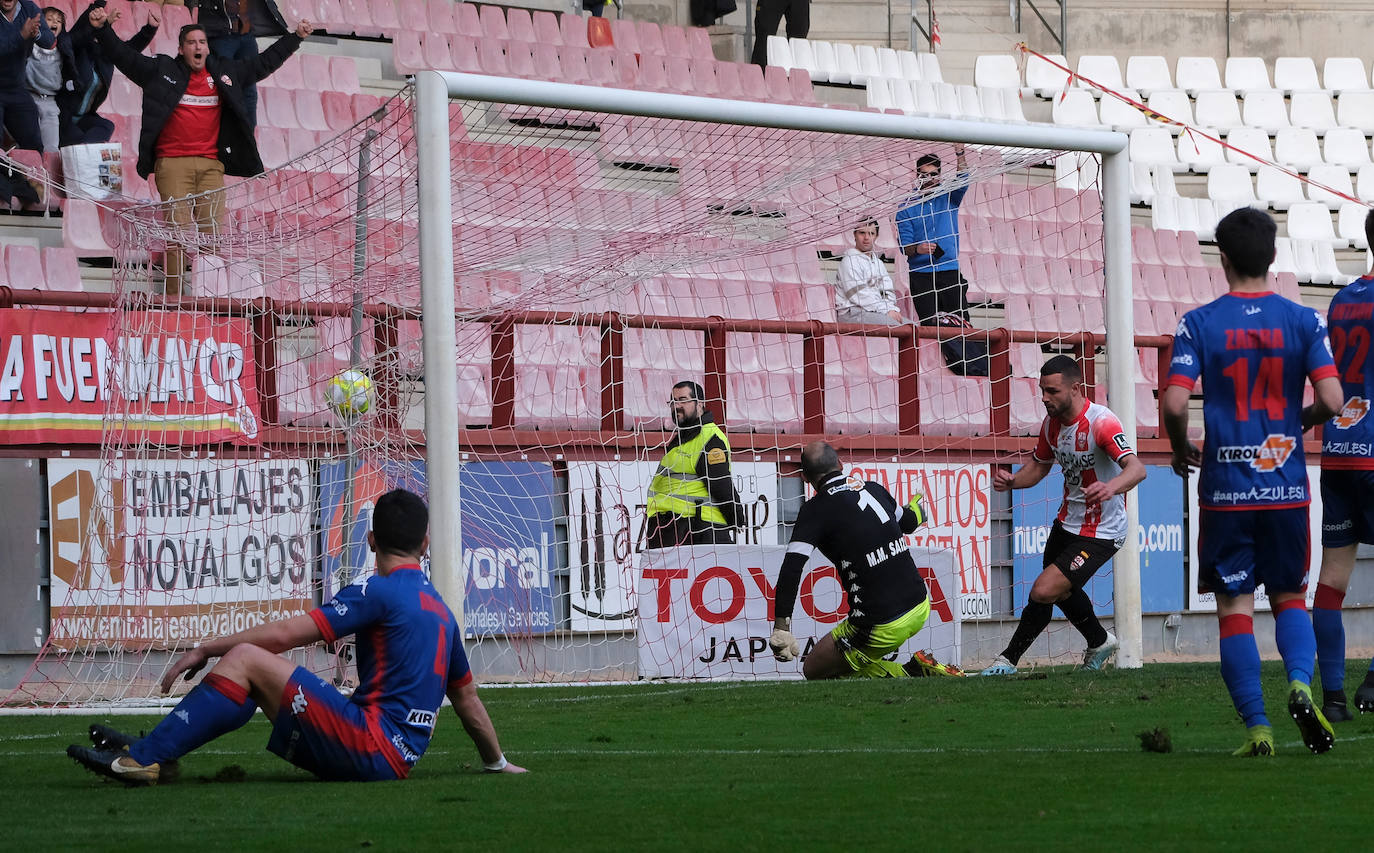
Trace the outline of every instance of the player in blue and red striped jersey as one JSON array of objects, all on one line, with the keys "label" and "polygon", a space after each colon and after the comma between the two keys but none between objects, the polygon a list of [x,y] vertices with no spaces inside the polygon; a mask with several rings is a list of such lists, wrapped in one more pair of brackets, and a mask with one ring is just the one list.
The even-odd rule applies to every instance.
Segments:
[{"label": "player in blue and red striped jersey", "polygon": [[[1323,693],[1323,712],[1331,722],[1351,720],[1344,689],[1346,651],[1341,609],[1360,543],[1374,544],[1374,416],[1369,412],[1374,395],[1374,349],[1370,342],[1374,331],[1374,276],[1365,276],[1344,287],[1333,299],[1328,310],[1328,332],[1344,396],[1342,411],[1324,426],[1321,465],[1321,490],[1323,503],[1322,560],[1314,601],[1313,618]],[[1355,703],[1361,712],[1374,712],[1374,660],[1355,696]],[[1366,236],[1374,237],[1374,211],[1368,213],[1365,223]]]},{"label": "player in blue and red striped jersey", "polygon": [[[1260,659],[1253,632],[1254,589],[1264,583],[1274,615],[1276,640],[1289,680],[1288,709],[1310,750],[1323,753],[1335,743],[1332,728],[1312,702],[1310,687],[1316,643],[1304,601],[1311,552],[1308,522],[1309,496],[1302,433],[1341,409],[1341,391],[1326,334],[1326,323],[1319,313],[1270,292],[1266,275],[1275,255],[1276,225],[1266,212],[1243,207],[1223,217],[1215,232],[1230,293],[1185,314],[1177,328],[1163,399],[1164,422],[1173,449],[1173,469],[1182,476],[1200,464],[1198,538],[1200,590],[1215,593],[1219,621],[1221,669],[1230,696],[1247,727],[1247,740],[1235,755],[1272,755],[1273,742],[1260,681]],[[1198,377],[1203,381],[1204,450],[1188,441],[1188,403]],[[1312,379],[1317,402],[1302,408],[1306,379]]]},{"label": "player in blue and red striped jersey", "polygon": [[[377,574],[340,591],[330,602],[308,614],[258,626],[195,648],[177,659],[160,685],[167,693],[179,675],[190,679],[213,657],[221,660],[146,737],[137,740],[100,725],[90,727],[94,747],[69,746],[68,754],[93,772],[133,785],[156,785],[166,765],[215,738],[248,723],[257,707],[274,723],[267,749],[324,779],[362,781],[404,779],[427,748],[446,694],[489,771],[524,772],[504,758],[489,716],[477,693],[455,618],[420,568],[420,557],[428,550],[427,510],[420,497],[398,488],[377,499],[367,542],[377,555]],[[278,656],[281,651],[355,634],[359,686],[350,699],[315,674]]]}]

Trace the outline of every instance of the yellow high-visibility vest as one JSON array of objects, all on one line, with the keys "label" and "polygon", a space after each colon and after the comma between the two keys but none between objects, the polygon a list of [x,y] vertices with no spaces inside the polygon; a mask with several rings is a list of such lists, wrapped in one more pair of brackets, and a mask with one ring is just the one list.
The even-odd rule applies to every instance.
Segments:
[{"label": "yellow high-visibility vest", "polygon": [[727,525],[726,518],[719,508],[710,503],[710,495],[705,478],[696,474],[696,464],[708,441],[714,437],[719,437],[729,452],[728,439],[715,423],[702,423],[698,436],[668,450],[650,483],[647,510],[649,516],[664,513],[676,514],[688,518],[700,517],[704,521],[722,525]]}]

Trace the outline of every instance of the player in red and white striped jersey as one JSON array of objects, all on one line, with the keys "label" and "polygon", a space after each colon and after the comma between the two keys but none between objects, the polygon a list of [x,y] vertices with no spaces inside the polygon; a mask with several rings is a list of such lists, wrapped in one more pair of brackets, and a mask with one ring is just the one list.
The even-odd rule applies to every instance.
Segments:
[{"label": "player in red and white striped jersey", "polygon": [[1121,547],[1126,531],[1124,494],[1145,479],[1146,471],[1123,432],[1119,419],[1107,407],[1086,400],[1081,369],[1076,360],[1061,354],[1048,360],[1041,369],[1040,388],[1047,413],[1031,460],[1014,473],[1004,468],[996,473],[993,485],[999,491],[1027,488],[1040,482],[1057,462],[1064,471],[1064,499],[1045,546],[1043,570],[1035,580],[1013,637],[996,661],[981,673],[987,675],[1013,675],[1020,658],[1048,624],[1056,604],[1087,641],[1082,668],[1098,671],[1115,652],[1118,640],[1101,625],[1083,588],[1099,568]]}]

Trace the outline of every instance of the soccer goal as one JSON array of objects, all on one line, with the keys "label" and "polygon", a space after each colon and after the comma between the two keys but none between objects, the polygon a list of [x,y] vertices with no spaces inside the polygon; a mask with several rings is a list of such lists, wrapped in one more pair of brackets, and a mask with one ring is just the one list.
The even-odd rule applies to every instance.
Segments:
[{"label": "soccer goal", "polygon": [[[884,483],[899,501],[925,493],[933,518],[912,540],[934,597],[932,622],[917,641],[947,662],[996,653],[961,647],[961,622],[1009,636],[1030,581],[1014,565],[1035,548],[1034,518],[1011,532],[1019,513],[1052,518],[1058,494],[1020,495],[1011,507],[990,489],[991,465],[1024,459],[1043,413],[1033,384],[1042,360],[1060,351],[1081,357],[1096,398],[1115,409],[1132,439],[1156,405],[1149,391],[1157,353],[1136,337],[1173,328],[1132,297],[1128,171],[1122,134],[639,92],[425,71],[411,90],[367,109],[352,128],[328,139],[282,134],[284,165],[224,190],[220,222],[196,229],[156,203],[120,211],[111,311],[94,319],[105,409],[94,451],[45,461],[52,535],[48,631],[8,706],[146,705],[175,649],[260,622],[304,612],[372,570],[365,537],[372,501],[395,485],[426,493],[431,509],[430,570],[464,627],[475,669],[487,680],[524,682],[797,676],[764,650],[772,576],[804,492],[796,467],[802,443],[824,435],[837,446],[850,473]],[[968,280],[973,329],[838,324],[831,282],[856,224],[873,221],[898,294],[906,292],[906,264],[893,223],[900,208],[949,192],[962,192],[960,270]],[[666,399],[677,381],[695,381],[731,439],[732,469],[743,511],[735,551],[706,560],[645,550],[645,491],[671,434]],[[1131,534],[1094,601],[1113,610],[1121,667],[1141,664],[1138,539]],[[798,612],[820,631],[844,616],[834,568],[815,565],[803,580]],[[162,299],[160,258],[166,245],[181,246],[192,261],[182,297]],[[300,663],[350,683],[348,647],[298,652]],[[932,153],[944,163],[938,187],[916,189],[916,161]],[[970,343],[985,347],[988,376],[973,375]],[[69,356],[53,381],[72,383]]]}]

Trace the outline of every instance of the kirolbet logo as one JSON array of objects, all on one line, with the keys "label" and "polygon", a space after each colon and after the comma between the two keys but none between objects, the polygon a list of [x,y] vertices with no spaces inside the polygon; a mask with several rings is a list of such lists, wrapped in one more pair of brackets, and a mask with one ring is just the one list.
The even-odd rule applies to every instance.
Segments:
[{"label": "kirolbet logo", "polygon": [[1281,469],[1297,447],[1297,440],[1289,435],[1271,434],[1259,446],[1222,446],[1218,448],[1218,461],[1225,463],[1246,463],[1259,472],[1266,473]]}]

